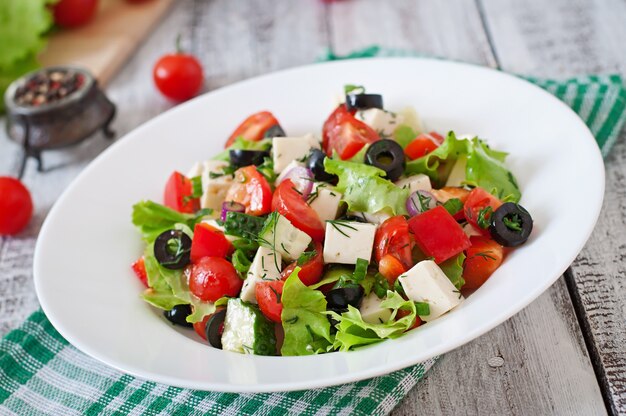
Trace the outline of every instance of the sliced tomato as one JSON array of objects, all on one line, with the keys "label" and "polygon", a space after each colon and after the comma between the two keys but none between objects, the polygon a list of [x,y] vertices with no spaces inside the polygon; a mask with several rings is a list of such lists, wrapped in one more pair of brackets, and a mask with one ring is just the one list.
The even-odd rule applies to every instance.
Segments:
[{"label": "sliced tomato", "polygon": [[502,202],[497,198],[482,188],[476,186],[469,194],[464,203],[464,215],[466,220],[473,225],[484,235],[488,237],[489,235],[488,226],[491,215],[496,210],[502,205]]},{"label": "sliced tomato", "polygon": [[184,175],[178,172],[174,172],[167,181],[164,193],[164,205],[177,211],[183,213],[193,213],[199,209],[199,198],[192,198],[193,192],[193,187],[191,181]]},{"label": "sliced tomato", "polygon": [[[418,327],[423,323],[419,317],[417,315],[414,323],[407,331]],[[400,309],[399,309],[397,313],[397,319],[407,316],[410,312],[406,310]]]},{"label": "sliced tomato", "polygon": [[296,266],[300,267],[298,274],[299,279],[307,286],[315,284],[321,280],[323,273],[324,262],[323,261],[323,245],[319,242],[315,242],[315,246],[314,248],[316,255],[303,264],[299,265],[297,261],[295,261],[287,266],[281,273],[282,280],[287,279],[292,273]]},{"label": "sliced tomato", "polygon": [[379,261],[379,272],[386,278],[390,285],[393,285],[398,277],[408,269],[392,254],[385,254]]},{"label": "sliced tomato", "polygon": [[352,157],[367,144],[380,140],[378,133],[366,124],[358,120],[341,105],[331,115],[324,124],[323,131],[323,148],[328,156],[332,155],[333,151],[337,152],[341,159],[345,160]]},{"label": "sliced tomato", "polygon": [[463,277],[465,281],[464,289],[478,289],[492,274],[502,263],[504,255],[504,248],[494,241],[488,238],[480,236],[470,236],[471,246],[466,251],[466,257],[463,268]]},{"label": "sliced tomato", "polygon": [[250,141],[259,141],[263,138],[266,131],[272,127],[279,124],[278,120],[274,117],[272,113],[267,111],[262,111],[251,115],[240,124],[230,136],[225,145],[226,148],[233,144],[238,136]]},{"label": "sliced tomato", "polygon": [[383,257],[388,254],[392,254],[397,260],[399,260],[406,271],[413,265],[412,258],[412,240],[409,231],[408,221],[403,216],[399,215],[387,219],[377,228],[374,243],[374,256],[376,261],[380,262]]},{"label": "sliced tomato", "polygon": [[417,159],[426,155],[438,148],[439,144],[428,134],[421,134],[408,144],[404,150],[405,154],[412,160]]},{"label": "sliced tomato", "polygon": [[147,278],[147,274],[145,266],[144,256],[142,256],[134,262],[131,266],[132,269],[135,274],[143,284],[147,287],[149,287]]},{"label": "sliced tomato", "polygon": [[257,170],[255,166],[248,166],[238,169],[234,174],[234,180],[227,192],[225,200],[240,203],[246,207],[246,213],[252,215],[258,216],[267,214],[271,211],[272,199],[272,190],[266,178]]},{"label": "sliced tomato", "polygon": [[433,257],[436,263],[440,263],[460,253],[470,247],[470,240],[464,232],[462,228],[448,211],[442,206],[438,206],[412,218],[408,221],[410,229],[413,231],[417,245],[427,257]]},{"label": "sliced tomato", "polygon": [[206,326],[208,321],[213,314],[208,314],[200,321],[192,324],[195,331],[200,337],[206,341],[207,340],[206,333]]},{"label": "sliced tomato", "polygon": [[192,263],[197,263],[202,257],[225,257],[233,251],[233,246],[226,238],[223,232],[205,223],[198,223],[194,228],[194,233],[190,256]]},{"label": "sliced tomato", "polygon": [[203,257],[197,263],[192,265],[189,280],[189,288],[191,292],[201,300],[209,302],[214,302],[223,296],[234,297],[238,295],[242,287],[243,283],[236,270],[231,263],[224,259],[219,257]]},{"label": "sliced tomato", "polygon": [[264,281],[256,283],[255,294],[261,312],[271,321],[279,323],[281,322],[281,315],[283,307],[282,305],[281,298],[284,284],[284,280],[279,280],[275,281]]},{"label": "sliced tomato", "polygon": [[325,228],[316,211],[310,207],[298,192],[294,188],[293,182],[289,179],[282,182],[276,189],[272,201],[271,207],[272,211],[277,211],[286,218],[297,228],[309,235],[315,241],[320,242],[324,240],[325,232]]}]

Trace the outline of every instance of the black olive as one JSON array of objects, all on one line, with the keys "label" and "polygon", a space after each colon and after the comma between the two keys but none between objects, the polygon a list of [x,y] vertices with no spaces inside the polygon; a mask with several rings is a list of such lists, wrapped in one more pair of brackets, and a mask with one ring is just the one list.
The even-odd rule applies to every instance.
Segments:
[{"label": "black olive", "polygon": [[326,172],[324,166],[324,161],[326,157],[325,153],[318,149],[312,148],[307,158],[307,167],[313,172],[315,180],[320,181],[330,182],[336,179],[336,175],[331,174]]},{"label": "black olive", "polygon": [[230,164],[236,168],[238,168],[253,165],[258,166],[263,163],[265,157],[269,157],[270,155],[269,151],[244,150],[240,149],[234,149],[229,151]]},{"label": "black olive", "polygon": [[215,312],[208,320],[206,325],[205,332],[208,341],[211,346],[215,348],[222,349],[222,344],[221,339],[223,331],[223,327],[226,315],[226,309],[222,309]]},{"label": "black olive", "polygon": [[173,229],[161,233],[156,239],[154,245],[154,254],[156,259],[161,266],[170,269],[182,269],[190,263],[190,254],[192,241],[190,237],[182,231]]},{"label": "black olive", "polygon": [[489,231],[493,239],[502,246],[513,247],[523,244],[528,239],[533,227],[533,221],[528,211],[516,203],[508,202],[500,206],[491,216]]},{"label": "black olive", "polygon": [[357,110],[363,110],[373,108],[383,109],[383,100],[381,95],[377,94],[346,94],[346,107],[348,111]]},{"label": "black olive", "polygon": [[193,327],[193,324],[186,321],[187,316],[189,316],[192,312],[190,304],[181,304],[179,305],[175,305],[171,310],[163,312],[164,316],[171,322],[176,325],[179,325],[185,327]]},{"label": "black olive", "polygon": [[364,290],[362,286],[358,285],[348,286],[330,290],[326,295],[327,305],[327,310],[332,310],[338,312],[347,310],[348,304],[358,309],[364,296]]},{"label": "black olive", "polygon": [[381,169],[385,171],[387,180],[396,181],[404,172],[405,164],[405,156],[402,147],[396,142],[392,140],[384,139],[371,144],[365,155],[365,163]]},{"label": "black olive", "polygon": [[264,134],[265,139],[266,138],[281,137],[286,137],[286,133],[285,132],[279,124],[276,124],[268,129]]}]

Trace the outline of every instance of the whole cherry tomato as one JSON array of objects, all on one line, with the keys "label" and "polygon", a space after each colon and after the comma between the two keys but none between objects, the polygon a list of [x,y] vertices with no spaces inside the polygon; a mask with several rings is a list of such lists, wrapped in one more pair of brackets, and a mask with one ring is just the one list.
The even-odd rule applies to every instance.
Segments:
[{"label": "whole cherry tomato", "polygon": [[183,101],[191,98],[196,95],[202,86],[204,80],[202,67],[197,58],[190,54],[183,53],[177,45],[178,52],[174,54],[167,54],[160,58],[156,63],[153,69],[153,76],[155,84],[162,94],[168,98],[177,101]]},{"label": "whole cherry tomato", "polygon": [[54,20],[57,25],[69,28],[81,26],[89,22],[97,11],[99,0],[59,0],[53,7]]},{"label": "whole cherry tomato", "polygon": [[204,301],[213,302],[224,296],[234,297],[238,295],[242,287],[243,283],[236,270],[231,263],[224,259],[219,257],[204,257],[195,264],[191,266],[189,281],[189,288],[192,293],[200,299]]},{"label": "whole cherry tomato", "polygon": [[28,190],[18,179],[10,177],[0,177],[0,235],[15,235],[24,229],[32,217],[33,209],[32,199]]}]

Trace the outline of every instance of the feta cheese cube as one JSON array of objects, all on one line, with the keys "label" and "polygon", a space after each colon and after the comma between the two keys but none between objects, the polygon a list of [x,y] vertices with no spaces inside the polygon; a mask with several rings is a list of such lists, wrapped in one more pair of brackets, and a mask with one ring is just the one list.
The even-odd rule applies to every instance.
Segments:
[{"label": "feta cheese cube", "polygon": [[214,215],[218,215],[221,211],[221,205],[225,198],[227,192],[231,185],[233,180],[231,175],[223,175],[216,178],[211,178],[211,173],[222,173],[224,168],[228,166],[227,162],[216,160],[211,160],[203,162],[197,163],[192,167],[188,173],[189,178],[201,176],[202,180],[203,194],[200,199],[201,208],[209,208],[214,210]]},{"label": "feta cheese cube", "polygon": [[395,183],[398,187],[408,189],[410,194],[411,194],[419,190],[427,191],[431,191],[432,187],[430,179],[426,174],[422,174],[415,175],[400,179]]},{"label": "feta cheese cube", "polygon": [[382,210],[375,213],[369,213],[354,211],[347,211],[347,215],[357,216],[362,218],[369,223],[377,225],[381,224],[388,219],[392,217],[391,213],[384,210]]},{"label": "feta cheese cube", "polygon": [[467,158],[464,156],[462,156],[457,159],[446,181],[445,186],[448,187],[458,187],[463,185],[463,183],[466,179],[466,170]]},{"label": "feta cheese cube", "polygon": [[275,212],[275,220],[265,226],[261,234],[263,241],[260,243],[267,248],[274,249],[287,261],[292,261],[297,259],[306,249],[312,240],[310,236],[297,228],[285,217]]},{"label": "feta cheese cube", "polygon": [[336,219],[339,209],[341,199],[343,195],[332,188],[316,183],[313,191],[311,195],[316,195],[313,197],[309,197],[310,202],[309,204],[317,213],[321,221],[323,222]]},{"label": "feta cheese cube", "polygon": [[355,117],[369,126],[378,133],[382,137],[388,138],[392,136],[394,131],[398,125],[403,124],[404,117],[398,114],[376,108],[372,108],[365,110],[360,110],[356,112]]},{"label": "feta cheese cube", "polygon": [[378,298],[378,297],[373,291],[369,295],[364,298],[359,309],[362,317],[366,323],[375,324],[383,323],[387,321],[391,316],[392,310],[388,308],[381,308],[380,304],[383,300]]},{"label": "feta cheese cube", "polygon": [[323,255],[325,263],[356,264],[358,258],[370,261],[376,229],[376,225],[357,222],[347,221],[337,221],[335,222],[326,222],[325,241]]},{"label": "feta cheese cube", "polygon": [[320,143],[311,133],[302,137],[276,137],[272,139],[272,148],[274,168],[275,173],[280,173],[286,168],[289,163],[297,159],[301,159],[307,155],[311,148],[320,148]]},{"label": "feta cheese cube", "polygon": [[450,310],[462,302],[463,298],[458,292],[449,279],[435,262],[431,260],[425,260],[418,263],[411,269],[399,276],[399,281],[406,294],[409,299],[418,302],[425,302],[429,304],[430,310],[430,314],[426,316],[419,316],[423,321],[432,321]]},{"label": "feta cheese cube", "polygon": [[282,261],[279,254],[268,248],[264,247],[259,247],[248,272],[241,291],[240,298],[246,302],[257,303],[255,292],[256,284],[261,281],[268,280],[279,280],[281,276],[282,265]]}]

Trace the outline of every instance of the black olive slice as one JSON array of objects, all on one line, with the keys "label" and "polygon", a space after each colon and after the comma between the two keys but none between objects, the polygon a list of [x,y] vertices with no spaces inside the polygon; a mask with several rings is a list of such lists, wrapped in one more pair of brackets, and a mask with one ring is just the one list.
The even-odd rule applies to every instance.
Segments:
[{"label": "black olive slice", "polygon": [[311,149],[309,154],[307,158],[307,167],[313,172],[315,180],[320,181],[330,182],[336,179],[336,175],[331,174],[326,172],[324,166],[324,161],[327,155],[322,151],[318,149]]},{"label": "black olive slice", "polygon": [[404,172],[405,164],[405,156],[402,147],[395,141],[386,139],[382,139],[372,144],[368,149],[365,156],[365,163],[372,166],[379,168],[385,171],[387,180],[396,181]]},{"label": "black olive slice", "polygon": [[269,151],[246,150],[238,149],[229,150],[230,164],[236,168],[238,168],[253,165],[258,166],[262,164],[265,157],[269,157],[270,155]]},{"label": "black olive slice", "polygon": [[357,110],[363,110],[373,108],[383,109],[383,100],[381,95],[377,94],[346,94],[346,107],[348,111]]},{"label": "black olive slice", "polygon": [[340,313],[347,310],[349,304],[357,309],[360,305],[364,295],[364,290],[362,286],[358,285],[348,286],[330,290],[326,295],[327,305],[327,309]]},{"label": "black olive slice", "polygon": [[281,137],[286,137],[286,133],[280,125],[276,124],[268,129],[264,134],[265,139],[266,138]]},{"label": "black olive slice", "polygon": [[520,205],[511,202],[507,202],[500,206],[491,216],[491,222],[489,227],[489,231],[493,239],[502,246],[511,247],[518,246],[526,242],[529,237],[533,227],[533,221],[528,211]]},{"label": "black olive slice", "polygon": [[179,305],[175,305],[171,310],[163,312],[164,316],[171,322],[176,325],[179,325],[185,327],[193,327],[193,325],[185,320],[192,312],[190,304],[181,304]]},{"label": "black olive slice", "polygon": [[161,266],[170,269],[182,269],[190,263],[190,254],[192,241],[190,237],[182,231],[173,229],[161,233],[156,239],[154,245],[154,254],[156,259]]},{"label": "black olive slice", "polygon": [[223,331],[223,327],[226,315],[226,310],[225,308],[215,312],[208,320],[206,326],[205,331],[208,341],[211,346],[215,348],[222,349],[222,344],[221,339]]}]

